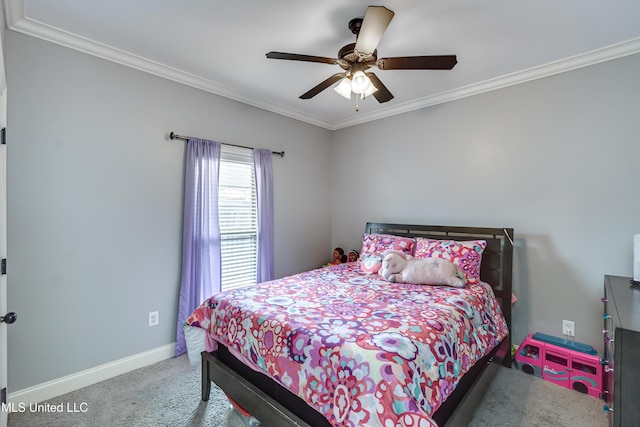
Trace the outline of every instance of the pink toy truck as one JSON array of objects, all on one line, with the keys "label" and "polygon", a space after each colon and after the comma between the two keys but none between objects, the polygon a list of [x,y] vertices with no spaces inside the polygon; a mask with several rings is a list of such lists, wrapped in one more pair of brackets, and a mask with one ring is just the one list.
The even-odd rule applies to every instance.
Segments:
[{"label": "pink toy truck", "polygon": [[594,348],[588,345],[539,333],[528,335],[516,352],[515,359],[517,368],[526,373],[538,376],[546,380],[562,386],[568,388],[597,397],[601,397],[602,389],[602,367],[601,360]]}]

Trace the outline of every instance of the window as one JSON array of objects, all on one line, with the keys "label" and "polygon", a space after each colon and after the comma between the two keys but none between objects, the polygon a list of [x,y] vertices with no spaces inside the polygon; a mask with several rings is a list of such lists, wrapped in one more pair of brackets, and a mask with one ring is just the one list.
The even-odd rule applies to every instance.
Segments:
[{"label": "window", "polygon": [[221,247],[222,289],[226,290],[245,285],[257,283],[257,202],[252,150],[223,145],[221,152],[219,184],[219,219],[221,235]]}]

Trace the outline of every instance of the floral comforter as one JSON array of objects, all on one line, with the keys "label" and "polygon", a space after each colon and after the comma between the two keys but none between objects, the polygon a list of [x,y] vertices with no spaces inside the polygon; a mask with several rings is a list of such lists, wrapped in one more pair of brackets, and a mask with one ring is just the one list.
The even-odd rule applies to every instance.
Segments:
[{"label": "floral comforter", "polygon": [[508,334],[507,326],[490,286],[482,283],[461,289],[386,282],[381,276],[363,274],[355,262],[320,269],[252,286],[220,293],[206,300],[187,320],[187,324],[206,329],[212,339],[225,345],[255,369],[263,372],[303,399],[335,426],[423,426],[436,425],[431,416],[454,389],[464,373]]}]

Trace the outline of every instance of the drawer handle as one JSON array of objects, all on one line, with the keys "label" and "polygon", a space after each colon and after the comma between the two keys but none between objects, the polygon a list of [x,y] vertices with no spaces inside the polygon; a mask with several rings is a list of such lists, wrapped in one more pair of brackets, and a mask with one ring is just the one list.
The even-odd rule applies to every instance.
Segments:
[{"label": "drawer handle", "polygon": [[604,412],[612,412],[614,411],[613,408],[609,407],[608,405],[604,405]]},{"label": "drawer handle", "polygon": [[604,371],[608,373],[609,372],[613,372],[614,370],[615,369],[611,368],[607,365],[605,365],[603,369],[604,369]]},{"label": "drawer handle", "polygon": [[602,297],[601,300],[601,302],[606,303],[604,302],[608,302],[608,299],[604,297]]},{"label": "drawer handle", "polygon": [[609,337],[605,337],[604,341],[605,341],[606,344],[613,343],[614,341],[615,340]]}]

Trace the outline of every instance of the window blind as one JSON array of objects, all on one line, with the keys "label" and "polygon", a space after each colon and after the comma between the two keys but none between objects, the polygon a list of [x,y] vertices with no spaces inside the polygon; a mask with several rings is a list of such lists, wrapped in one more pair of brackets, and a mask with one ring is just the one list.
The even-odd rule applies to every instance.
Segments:
[{"label": "window blind", "polygon": [[257,256],[257,204],[255,179],[252,154],[251,150],[223,145],[221,155],[219,185],[219,220],[221,235],[222,279],[222,289],[226,290],[245,285],[256,283]]}]

